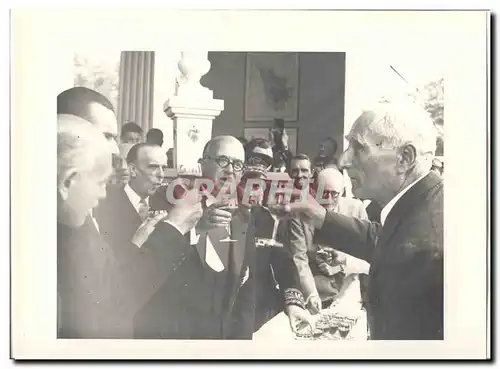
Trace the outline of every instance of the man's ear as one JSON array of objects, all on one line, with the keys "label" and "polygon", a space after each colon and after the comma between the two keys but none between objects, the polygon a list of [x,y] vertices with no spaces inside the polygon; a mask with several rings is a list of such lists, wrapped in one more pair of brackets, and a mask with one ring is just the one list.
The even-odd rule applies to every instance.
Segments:
[{"label": "man's ear", "polygon": [[416,161],[417,154],[416,153],[416,148],[411,144],[407,144],[401,148],[400,155],[400,165],[403,167],[410,168],[408,167],[413,167]]},{"label": "man's ear", "polygon": [[137,177],[137,174],[136,169],[137,169],[134,163],[130,163],[128,164],[128,168],[130,175],[130,177],[133,178]]},{"label": "man's ear", "polygon": [[64,201],[68,198],[70,188],[75,184],[77,177],[78,173],[76,171],[72,170],[65,173],[61,179],[61,180],[58,187],[60,195]]}]

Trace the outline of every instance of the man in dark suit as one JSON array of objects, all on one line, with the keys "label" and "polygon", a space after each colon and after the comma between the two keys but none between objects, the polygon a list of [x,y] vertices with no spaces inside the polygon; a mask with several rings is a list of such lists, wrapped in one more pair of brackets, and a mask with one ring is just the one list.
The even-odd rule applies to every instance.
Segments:
[{"label": "man in dark suit", "polygon": [[[106,184],[111,171],[111,157],[108,143],[98,129],[82,118],[72,115],[58,115],[58,127],[57,208],[57,254],[58,338],[132,338],[132,318],[136,311],[144,305],[169,275],[171,261],[181,259],[185,250],[158,246],[156,250],[153,243],[148,247],[136,248],[136,255],[128,262],[118,259],[112,249],[103,239],[89,212],[106,194]],[[162,223],[162,230],[173,244],[181,244],[183,238],[176,229],[190,228],[201,217],[200,204],[196,200],[198,191],[194,191],[194,201],[186,195],[187,201],[172,209],[166,218],[169,223]],[[159,215],[146,223],[135,235],[139,238],[147,238],[160,220]]]},{"label": "man in dark suit", "polygon": [[[285,222],[276,223],[276,221],[265,207],[258,206],[252,209],[252,218],[256,231],[256,244],[254,273],[255,279],[255,331],[257,331],[270,320],[284,310],[286,297],[290,295],[290,290],[297,290],[299,286],[299,280],[290,256],[283,246],[283,241],[286,237],[287,230]],[[247,179],[269,176],[268,170],[273,166],[273,153],[271,144],[266,140],[258,138],[248,142],[245,148],[246,164],[244,183]],[[270,240],[277,241],[275,247],[269,247]],[[289,179],[288,175],[283,173],[282,179]],[[265,192],[269,193],[270,185]]]},{"label": "man in dark suit", "polygon": [[[282,259],[278,256],[283,250],[260,250],[257,254],[255,237],[261,209],[244,207],[232,208],[223,205],[218,199],[225,189],[235,190],[241,178],[245,157],[242,144],[232,136],[217,136],[207,143],[200,162],[204,178],[212,180],[216,190],[205,196],[203,215],[196,227],[185,233],[185,242],[172,243],[162,230],[165,224],[159,224],[144,245],[149,248],[153,244],[164,244],[169,249],[186,251],[185,258],[170,261],[170,276],[160,290],[137,315],[135,321],[135,337],[140,338],[208,339],[251,339],[254,333],[269,317],[264,316],[274,301],[262,301],[268,298],[277,298],[282,309],[287,287],[293,287],[293,280],[283,273]],[[279,292],[272,276],[271,262],[280,286]],[[268,290],[274,290],[277,294],[267,294]]]},{"label": "man in dark suit", "polygon": [[[57,170],[58,178],[57,206],[58,258],[58,337],[71,338],[80,336],[95,337],[101,330],[108,331],[116,326],[116,322],[105,319],[110,307],[105,298],[102,310],[92,309],[93,305],[109,292],[113,288],[107,276],[92,274],[85,278],[88,264],[93,258],[104,265],[109,264],[109,254],[107,249],[98,247],[96,243],[88,244],[74,229],[92,227],[91,220],[88,216],[88,211],[97,204],[98,200],[105,196],[105,182],[111,171],[111,157],[107,148],[107,144],[100,131],[81,118],[67,115],[59,115],[58,120],[58,166]],[[84,300],[74,286],[79,284],[89,291],[89,298]],[[83,162],[82,152],[89,152]],[[93,287],[99,284],[103,287],[97,290]]]},{"label": "man in dark suit", "polygon": [[[347,171],[352,181],[354,194],[359,198],[369,198],[384,206],[381,213],[381,224],[361,220],[326,211],[311,195],[307,200],[285,205],[279,210],[300,214],[317,228],[316,234],[324,243],[333,242],[338,249],[370,263],[368,295],[371,340],[443,340],[443,183],[441,178],[430,170],[436,145],[434,126],[427,113],[414,103],[389,103],[380,103],[372,109],[365,111],[355,122],[348,136],[349,146],[342,156],[341,164]],[[308,320],[307,314],[291,306],[290,316],[299,320]]]},{"label": "man in dark suit", "polygon": [[[159,224],[146,242],[144,248],[156,244],[175,250],[183,250],[185,256],[177,260],[170,260],[165,265],[170,271],[170,276],[144,308],[139,311],[135,319],[135,338],[207,339],[251,339],[253,333],[255,309],[254,305],[253,266],[255,242],[253,222],[245,209],[230,209],[219,206],[213,196],[207,196],[202,217],[196,227],[180,232],[184,237],[183,242],[171,243],[168,233],[163,230],[165,223]],[[240,142],[232,136],[217,136],[207,143],[200,161],[204,177],[214,182],[217,189],[229,184],[235,185],[239,182],[244,164],[244,151]]]},{"label": "man in dark suit", "polygon": [[94,214],[99,226],[101,233],[109,245],[113,247],[116,255],[126,256],[135,250],[127,250],[128,247],[137,248],[130,243],[135,233],[147,218],[150,210],[153,196],[162,183],[165,170],[167,166],[167,158],[161,147],[152,144],[140,143],[135,145],[129,150],[126,158],[129,168],[131,179],[126,185],[112,185],[108,186],[106,198],[100,201],[99,206],[95,209]]}]

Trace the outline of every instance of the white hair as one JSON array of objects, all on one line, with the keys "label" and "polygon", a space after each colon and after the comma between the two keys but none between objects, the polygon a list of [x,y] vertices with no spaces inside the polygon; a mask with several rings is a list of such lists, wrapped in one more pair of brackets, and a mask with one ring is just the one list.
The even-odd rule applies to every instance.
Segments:
[{"label": "white hair", "polygon": [[101,131],[87,121],[79,117],[72,115],[63,114],[57,116],[57,171],[58,183],[63,175],[71,170],[76,170],[80,171],[91,170],[95,167],[96,161],[106,155],[111,156],[108,144]]},{"label": "white hair", "polygon": [[343,190],[345,187],[345,182],[343,174],[337,169],[333,167],[327,167],[319,172],[318,177],[318,183],[322,181],[331,181],[329,182],[340,184]]},{"label": "white hair", "polygon": [[377,103],[372,107],[365,110],[360,118],[364,117],[363,133],[372,139],[379,140],[377,143],[390,148],[394,148],[409,144],[415,147],[417,154],[417,161],[425,166],[430,165],[436,150],[436,144],[437,132],[429,113],[417,102],[408,100],[409,101],[386,101]]}]

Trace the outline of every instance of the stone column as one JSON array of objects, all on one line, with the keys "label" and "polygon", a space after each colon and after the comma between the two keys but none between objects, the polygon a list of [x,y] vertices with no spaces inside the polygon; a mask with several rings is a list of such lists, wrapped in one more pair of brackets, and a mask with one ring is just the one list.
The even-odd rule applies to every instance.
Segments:
[{"label": "stone column", "polygon": [[224,110],[224,100],[213,99],[213,92],[200,84],[200,78],[209,71],[210,65],[207,52],[182,52],[178,67],[181,73],[177,80],[175,94],[164,105],[164,111],[173,120],[174,134],[174,166],[180,172],[189,171],[198,167],[198,161],[202,156],[204,146],[211,139],[213,120]]},{"label": "stone column", "polygon": [[118,123],[120,128],[125,122],[132,121],[137,124],[146,132],[152,127],[154,84],[154,51],[121,51],[120,70],[118,109]]},{"label": "stone column", "polygon": [[164,142],[163,147],[165,151],[173,147],[173,120],[164,113],[164,102],[175,94],[176,79],[180,73],[177,64],[180,58],[180,52],[175,52],[171,50],[160,49],[155,51],[154,76],[154,99],[153,110],[152,127],[160,129],[164,135]]}]

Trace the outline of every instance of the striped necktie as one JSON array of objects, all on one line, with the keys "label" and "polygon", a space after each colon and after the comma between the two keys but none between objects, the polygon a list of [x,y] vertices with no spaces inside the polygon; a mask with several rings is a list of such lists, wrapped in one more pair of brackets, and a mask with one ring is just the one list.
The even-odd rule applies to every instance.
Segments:
[{"label": "striped necktie", "polygon": [[140,216],[142,221],[143,221],[148,217],[149,209],[149,205],[146,199],[141,199],[138,209],[139,216]]}]

